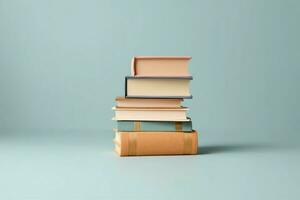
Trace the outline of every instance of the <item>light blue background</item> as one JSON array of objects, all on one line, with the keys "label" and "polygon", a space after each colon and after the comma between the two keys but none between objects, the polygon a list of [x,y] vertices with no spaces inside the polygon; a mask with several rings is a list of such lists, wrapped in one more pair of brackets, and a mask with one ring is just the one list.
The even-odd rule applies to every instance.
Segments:
[{"label": "light blue background", "polygon": [[[0,199],[116,199],[164,199],[168,198],[179,199],[185,197],[211,199],[299,199],[300,161],[299,157],[300,103],[300,38],[300,2],[295,0],[260,0],[152,1],[137,1],[29,0],[0,0],[0,177]],[[133,55],[189,55],[193,57],[189,68],[194,78],[191,89],[194,98],[184,103],[189,106],[194,128],[200,131],[200,150],[204,153],[196,156],[119,158],[112,153],[113,122],[111,120],[115,96],[123,95],[124,85],[124,76],[130,74],[130,62]]]}]

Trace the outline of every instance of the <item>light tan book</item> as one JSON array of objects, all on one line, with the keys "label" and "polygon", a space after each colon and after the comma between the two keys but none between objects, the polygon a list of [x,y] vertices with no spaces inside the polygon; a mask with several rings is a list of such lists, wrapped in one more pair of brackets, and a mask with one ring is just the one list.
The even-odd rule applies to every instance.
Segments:
[{"label": "light tan book", "polygon": [[190,82],[192,79],[192,77],[137,77],[127,76],[125,80],[126,80],[125,85],[125,96],[128,98],[192,98],[189,88]]},{"label": "light tan book", "polygon": [[188,69],[188,63],[191,58],[190,56],[137,56],[132,58],[131,71],[131,75],[134,76],[190,76]]},{"label": "light tan book", "polygon": [[116,153],[121,156],[127,156],[150,155],[169,155],[192,154],[197,154],[198,144],[198,136],[196,131],[190,133],[180,132],[116,132],[114,140]]},{"label": "light tan book", "polygon": [[116,100],[116,106],[119,107],[124,107],[143,108],[180,108],[181,106],[181,101],[182,103],[183,99],[152,99],[134,98],[116,97],[115,102]]},{"label": "light tan book", "polygon": [[154,121],[189,121],[186,114],[188,108],[184,107],[178,108],[124,108],[114,107],[112,108],[115,112],[115,116],[114,119],[117,120],[135,120]]}]

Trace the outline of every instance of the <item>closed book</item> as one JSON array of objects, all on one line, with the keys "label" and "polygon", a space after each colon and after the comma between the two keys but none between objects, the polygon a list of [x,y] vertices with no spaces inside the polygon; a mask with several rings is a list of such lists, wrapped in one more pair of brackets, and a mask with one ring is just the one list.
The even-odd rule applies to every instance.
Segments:
[{"label": "closed book", "polygon": [[197,133],[198,132],[194,131],[190,133],[182,132],[116,132],[116,135],[114,139],[116,153],[121,156],[127,156],[150,155],[172,155],[197,154],[198,144],[198,138]]},{"label": "closed book", "polygon": [[129,107],[138,108],[180,108],[181,106],[181,101],[182,103],[183,99],[153,99],[135,98],[130,98],[120,97],[116,97],[116,99],[115,99],[117,107],[124,107],[131,108]]},{"label": "closed book", "polygon": [[192,98],[189,87],[192,76],[184,77],[142,77],[126,76],[125,79],[125,97],[128,98]]},{"label": "closed book", "polygon": [[123,121],[117,121],[117,130],[122,132],[127,131],[154,131],[164,131],[169,132],[167,131],[173,132],[177,131],[179,132],[183,131],[184,132],[191,132],[192,130],[192,122],[191,120],[187,121],[140,121],[127,120]]},{"label": "closed book", "polygon": [[188,63],[191,58],[190,56],[135,56],[137,57],[133,57],[131,67],[131,75],[134,76],[190,76],[188,69]]},{"label": "closed book", "polygon": [[115,115],[114,119],[117,120],[134,120],[153,121],[189,121],[189,120],[186,115],[188,108],[184,107],[178,108],[126,108],[115,107],[111,108],[115,111]]}]

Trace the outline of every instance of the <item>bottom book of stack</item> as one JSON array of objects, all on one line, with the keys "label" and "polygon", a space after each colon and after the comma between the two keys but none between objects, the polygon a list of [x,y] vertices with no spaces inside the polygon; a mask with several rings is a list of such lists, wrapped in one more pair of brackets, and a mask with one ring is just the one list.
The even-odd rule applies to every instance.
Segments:
[{"label": "bottom book of stack", "polygon": [[150,155],[169,155],[192,154],[197,154],[198,142],[198,134],[196,131],[188,132],[156,132],[143,131],[129,132],[115,130],[116,134],[114,139],[115,147],[115,151],[121,156],[127,156]]}]

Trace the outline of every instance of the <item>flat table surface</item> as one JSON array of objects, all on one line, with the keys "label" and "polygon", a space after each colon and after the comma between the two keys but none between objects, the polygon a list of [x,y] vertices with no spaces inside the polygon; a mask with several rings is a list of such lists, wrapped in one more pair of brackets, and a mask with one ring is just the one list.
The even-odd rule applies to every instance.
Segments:
[{"label": "flat table surface", "polygon": [[7,200],[46,199],[52,200],[69,199],[73,200],[112,199],[228,199],[265,199],[300,199],[300,171],[299,140],[297,135],[272,134],[254,133],[245,134],[235,133],[219,133],[201,134],[199,138],[200,154],[193,156],[154,156],[132,157],[119,157],[112,151],[113,147],[112,142],[113,133],[109,129],[97,132],[80,132],[26,133],[20,133],[14,134],[0,133],[0,199]]}]

